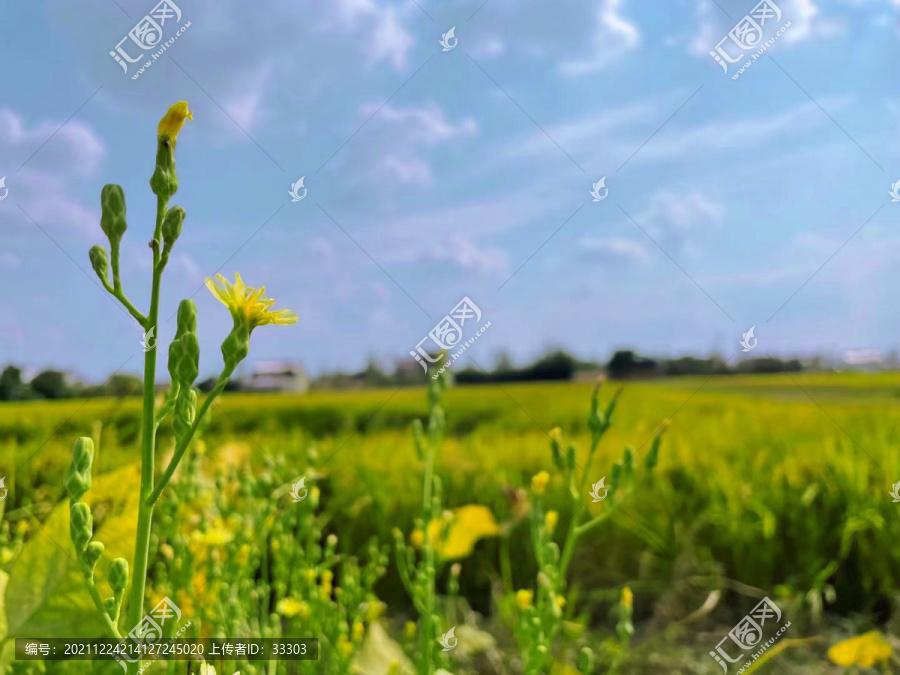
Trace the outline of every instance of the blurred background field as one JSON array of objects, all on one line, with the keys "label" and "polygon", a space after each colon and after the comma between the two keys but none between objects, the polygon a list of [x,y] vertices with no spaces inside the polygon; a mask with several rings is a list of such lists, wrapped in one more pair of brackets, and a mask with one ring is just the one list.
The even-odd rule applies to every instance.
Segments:
[{"label": "blurred background field", "polygon": [[[821,635],[823,641],[789,651],[783,658],[825,673],[824,651],[833,639],[875,627],[892,631],[900,585],[900,517],[888,491],[900,478],[900,374],[800,374],[683,378],[626,384],[614,421],[595,458],[591,482],[603,477],[628,444],[643,458],[659,425],[668,421],[657,471],[631,494],[618,513],[581,543],[571,567],[572,601],[599,642],[612,629],[608,614],[625,583],[633,588],[636,634],[631,673],[645,667],[680,672],[717,672],[719,667],[705,655],[747,609],[747,598],[772,596],[793,620],[792,638]],[[412,420],[426,416],[424,389],[406,388],[300,395],[230,394],[215,406],[198,461],[214,480],[203,489],[224,496],[245,477],[268,471],[274,483],[290,484],[304,475],[321,490],[320,509],[327,516],[323,531],[338,535],[337,549],[366,559],[367,543],[373,535],[385,546],[394,527],[409,533],[417,512],[421,475],[409,431]],[[509,531],[515,588],[535,577],[526,529],[519,516],[532,474],[551,467],[547,433],[555,426],[584,453],[589,439],[586,415],[592,384],[530,383],[450,388],[446,402],[448,434],[438,461],[446,509],[475,503],[487,506]],[[51,535],[34,524],[46,522],[64,496],[62,485],[75,435],[99,436],[95,476],[117,475],[98,499],[111,505],[128,500],[137,483],[120,477],[138,473],[137,443],[139,404],[137,398],[19,402],[0,405],[0,440],[5,466],[20,467],[7,475],[7,540],[25,539],[1,560],[10,577],[5,607],[9,627],[46,627],[50,609],[9,601],[17,581],[39,586],[37,575],[52,573],[51,565],[35,569],[26,551]],[[462,566],[460,593],[474,610],[489,618],[496,614],[494,584],[500,575],[497,539],[483,539]],[[375,589],[390,621],[401,622],[413,612],[391,564]],[[66,635],[91,634],[92,623],[54,617],[55,627]],[[551,481],[547,500],[564,511],[563,486]],[[66,590],[66,604],[86,603],[77,586]],[[161,456],[171,451],[171,439],[162,434]],[[586,500],[585,509],[598,513],[604,506]],[[605,384],[605,399],[619,385]]]}]

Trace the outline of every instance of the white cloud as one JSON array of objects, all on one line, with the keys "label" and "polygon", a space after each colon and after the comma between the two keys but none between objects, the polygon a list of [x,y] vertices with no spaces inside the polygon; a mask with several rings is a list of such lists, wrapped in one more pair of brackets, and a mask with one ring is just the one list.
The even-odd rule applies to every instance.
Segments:
[{"label": "white cloud", "polygon": [[621,14],[622,0],[604,0],[596,7],[595,28],[592,43],[592,53],[583,57],[563,61],[560,66],[561,72],[566,75],[575,76],[587,74],[603,70],[618,60],[626,53],[637,47],[640,42],[640,34],[636,27],[625,20]]},{"label": "white cloud", "polygon": [[723,206],[710,200],[697,192],[679,193],[664,190],[654,194],[647,208],[638,214],[635,219],[659,245],[668,251],[674,250],[691,251],[701,244],[703,239],[721,228],[725,211]]},{"label": "white cloud", "polygon": [[82,235],[95,234],[98,216],[74,195],[82,180],[95,174],[106,153],[105,146],[91,128],[76,120],[71,120],[63,126],[63,121],[50,121],[29,125],[21,115],[9,109],[0,109],[0,154],[10,163],[0,171],[7,175],[6,186],[9,191],[9,197],[4,205],[17,221],[23,222],[27,228],[34,228],[34,224],[16,207],[17,202],[47,233],[72,232]]},{"label": "white cloud", "polygon": [[647,251],[642,244],[634,240],[621,237],[608,237],[604,238],[588,237],[579,241],[579,249],[593,258],[598,258],[603,261],[610,262],[620,262],[624,261],[640,263],[647,259]]},{"label": "white cloud", "polygon": [[360,116],[363,121],[375,114],[364,128],[365,143],[348,145],[328,168],[337,175],[357,177],[349,180],[354,184],[365,183],[368,190],[376,186],[387,188],[405,185],[426,185],[432,182],[433,174],[428,152],[475,134],[477,129],[475,122],[468,117],[456,123],[447,119],[441,108],[433,104],[403,108],[387,105],[380,108],[375,104],[363,107]]}]

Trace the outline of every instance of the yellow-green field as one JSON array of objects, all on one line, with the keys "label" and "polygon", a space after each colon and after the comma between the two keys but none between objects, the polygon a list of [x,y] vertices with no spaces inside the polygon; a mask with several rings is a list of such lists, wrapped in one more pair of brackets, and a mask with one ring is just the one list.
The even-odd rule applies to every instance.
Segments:
[{"label": "yellow-green field", "polygon": [[[627,384],[593,462],[589,483],[609,475],[629,444],[641,463],[659,426],[667,421],[656,470],[639,480],[609,520],[585,535],[572,559],[556,672],[578,672],[572,645],[587,644],[617,672],[722,672],[708,653],[761,596],[769,595],[792,621],[786,648],[759,669],[780,672],[843,672],[827,660],[826,649],[838,639],[874,629],[898,635],[897,627],[883,624],[900,597],[900,507],[888,493],[900,479],[900,374],[793,374],[789,375],[675,379]],[[170,509],[169,527],[192,508],[214,508],[222,528],[249,527],[243,505],[229,515],[227,502],[244,503],[246,477],[264,474],[271,495],[305,475],[320,492],[321,534],[337,534],[337,551],[366,560],[369,540],[374,536],[392,557],[374,592],[387,605],[379,620],[394,647],[403,642],[403,623],[417,614],[394,567],[392,529],[412,533],[421,506],[422,472],[409,427],[428,413],[422,388],[304,395],[225,395],[213,409],[191,485]],[[488,506],[505,535],[483,537],[461,564],[458,602],[478,614],[456,613],[457,623],[474,623],[491,638],[485,654],[453,662],[452,672],[516,673],[512,593],[533,583],[536,570],[526,522],[533,474],[548,469],[547,506],[559,508],[561,524],[570,518],[565,486],[552,469],[548,432],[559,426],[564,446],[574,442],[581,468],[591,438],[586,420],[592,384],[544,383],[451,388],[446,397],[447,432],[435,468],[443,482],[443,509],[476,504]],[[11,403],[0,406],[0,474],[8,477],[0,569],[9,574],[0,637],[57,631],[60,638],[91,633],[90,600],[80,587],[56,582],[67,566],[57,549],[52,564],[38,565],[30,549],[71,547],[59,506],[74,437],[85,434],[99,440],[93,475],[110,493],[95,497],[109,511],[94,518],[109,553],[132,546],[128,500],[138,471],[139,399]],[[626,584],[633,590],[634,638],[625,642],[617,635],[614,613]],[[151,569],[156,587],[188,588],[195,581],[175,580],[177,559]],[[389,672],[380,665],[362,665],[373,632],[369,623],[353,659],[358,672]],[[221,542],[225,561],[244,543],[231,535]],[[593,516],[611,507],[610,501],[594,503],[585,494],[583,507]],[[195,550],[195,564],[176,571],[184,577],[204,574]],[[301,623],[281,626],[289,634],[316,637]],[[55,663],[46,672],[93,672]],[[0,673],[11,664],[9,642],[0,657]],[[208,598],[203,591],[194,600],[223,604],[223,594]],[[162,455],[171,450],[171,435],[161,432]],[[605,403],[618,385],[605,384],[600,397]],[[270,672],[251,663],[240,672]],[[281,518],[274,505],[266,518]]]}]

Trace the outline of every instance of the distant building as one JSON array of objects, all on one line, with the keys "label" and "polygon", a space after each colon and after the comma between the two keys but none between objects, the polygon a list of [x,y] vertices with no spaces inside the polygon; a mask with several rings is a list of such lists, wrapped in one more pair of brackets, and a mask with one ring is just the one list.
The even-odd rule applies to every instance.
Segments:
[{"label": "distant building", "polygon": [[241,389],[252,391],[264,391],[283,392],[306,393],[309,389],[309,378],[301,365],[287,362],[267,362],[257,364],[249,375],[242,380]]},{"label": "distant building", "polygon": [[855,369],[879,369],[885,366],[885,362],[884,357],[881,351],[877,349],[855,349],[845,351],[842,356],[842,360],[844,364]]}]

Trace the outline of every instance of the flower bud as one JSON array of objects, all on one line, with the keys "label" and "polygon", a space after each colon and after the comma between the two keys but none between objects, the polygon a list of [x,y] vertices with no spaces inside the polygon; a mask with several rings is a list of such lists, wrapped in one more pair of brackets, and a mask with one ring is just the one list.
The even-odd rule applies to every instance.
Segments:
[{"label": "flower bud", "polygon": [[86,546],[84,556],[84,560],[90,570],[94,570],[93,569],[103,553],[105,548],[101,542],[93,541]]},{"label": "flower bud", "polygon": [[108,576],[109,584],[117,597],[126,589],[128,582],[128,562],[123,558],[116,558],[111,564]]},{"label": "flower bud", "polygon": [[178,180],[175,168],[174,152],[175,142],[167,136],[160,136],[158,140],[158,145],[155,170],[150,180],[151,189],[157,196],[167,199],[176,193],[178,188]]},{"label": "flower bud", "polygon": [[126,209],[124,193],[120,185],[108,184],[101,189],[101,228],[109,240],[112,247],[116,249],[127,227],[126,220]]},{"label": "flower bud", "polygon": [[185,299],[180,302],[177,313],[177,321],[176,338],[187,332],[195,333],[197,324],[197,314],[196,305],[190,299]]},{"label": "flower bud", "polygon": [[173,429],[177,437],[180,437],[189,431],[194,422],[197,399],[197,394],[195,390],[188,388],[182,388],[177,398],[173,415]]},{"label": "flower bud", "polygon": [[83,552],[91,538],[93,525],[91,511],[87,504],[82,502],[72,503],[70,509],[70,535],[77,551]]},{"label": "flower bud", "polygon": [[90,249],[89,254],[91,265],[98,277],[103,281],[107,281],[108,261],[107,253],[105,248],[99,245],[95,245]]},{"label": "flower bud", "polygon": [[167,252],[171,250],[175,242],[181,234],[183,222],[186,214],[183,208],[179,206],[168,209],[163,221],[161,229],[163,238],[163,251]]},{"label": "flower bud", "polygon": [[118,606],[115,597],[107,597],[104,601],[104,607],[107,614],[111,619],[115,619]]},{"label": "flower bud", "polygon": [[230,373],[247,355],[249,351],[249,328],[246,323],[235,324],[233,329],[222,343],[221,348],[226,371]]},{"label": "flower bud", "polygon": [[87,437],[78,438],[73,446],[72,461],[68,474],[65,480],[65,486],[71,500],[76,503],[86,491],[92,486],[92,466],[94,450],[93,441]]}]

